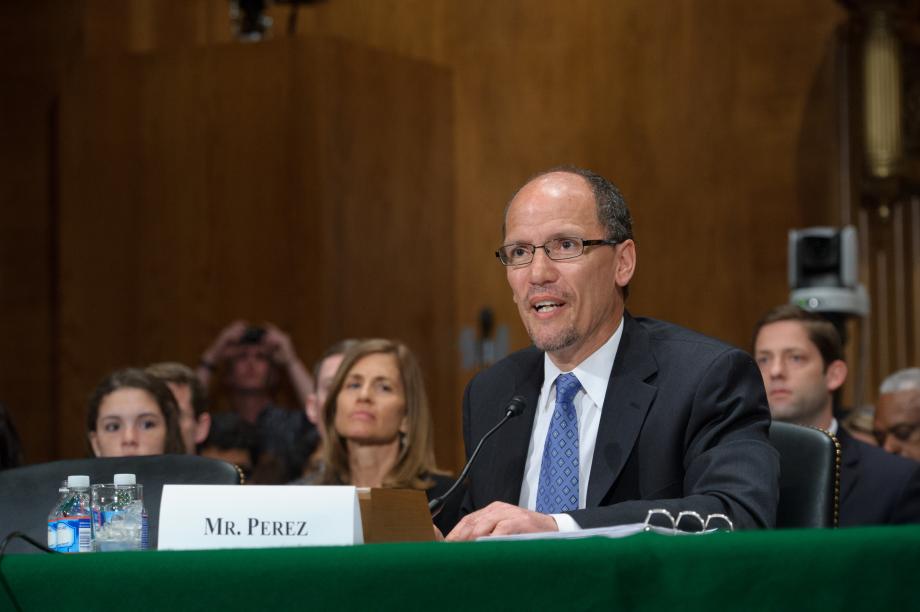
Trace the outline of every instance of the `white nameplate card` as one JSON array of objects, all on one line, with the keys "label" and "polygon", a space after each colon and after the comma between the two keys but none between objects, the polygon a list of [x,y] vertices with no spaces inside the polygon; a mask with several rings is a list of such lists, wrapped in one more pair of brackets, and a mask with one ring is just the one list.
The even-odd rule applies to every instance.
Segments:
[{"label": "white nameplate card", "polygon": [[362,525],[356,488],[348,486],[184,485],[164,485],[162,494],[159,521],[158,550],[182,550],[347,545],[363,543]]}]

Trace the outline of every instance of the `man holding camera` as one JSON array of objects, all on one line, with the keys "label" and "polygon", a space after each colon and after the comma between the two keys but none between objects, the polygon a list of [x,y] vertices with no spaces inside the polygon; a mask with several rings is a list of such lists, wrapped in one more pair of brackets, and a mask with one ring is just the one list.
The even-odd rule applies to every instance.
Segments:
[{"label": "man holding camera", "polygon": [[[258,439],[258,451],[252,481],[264,484],[284,484],[301,476],[304,465],[318,442],[318,434],[307,419],[303,409],[314,389],[313,379],[297,355],[290,337],[273,324],[255,325],[239,319],[223,329],[213,343],[203,354],[198,371],[199,377],[205,386],[209,384],[214,373],[220,370],[223,394],[231,409],[244,420],[255,425]],[[282,372],[286,372],[297,397],[297,408],[293,410],[278,405],[276,399]]]}]

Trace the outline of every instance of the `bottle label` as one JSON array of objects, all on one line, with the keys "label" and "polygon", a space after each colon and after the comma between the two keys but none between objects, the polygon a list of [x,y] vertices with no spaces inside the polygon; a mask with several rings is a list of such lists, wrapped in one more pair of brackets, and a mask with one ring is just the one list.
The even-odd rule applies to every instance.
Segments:
[{"label": "bottle label", "polygon": [[99,529],[108,524],[111,524],[116,516],[124,515],[122,510],[96,510],[94,507],[92,515],[95,528]]},{"label": "bottle label", "polygon": [[148,515],[145,509],[142,514],[142,520],[141,543],[141,550],[149,550],[149,536]]},{"label": "bottle label", "polygon": [[48,522],[48,535],[49,547],[56,551],[68,553],[75,552],[92,552],[91,529],[90,516],[70,516],[57,520]]}]

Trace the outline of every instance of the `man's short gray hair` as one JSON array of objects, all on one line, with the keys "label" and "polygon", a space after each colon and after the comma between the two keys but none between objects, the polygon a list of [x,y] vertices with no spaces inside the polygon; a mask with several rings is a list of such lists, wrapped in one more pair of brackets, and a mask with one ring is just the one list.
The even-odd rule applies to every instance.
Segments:
[{"label": "man's short gray hair", "polygon": [[882,383],[880,387],[880,394],[885,394],[920,389],[920,368],[914,367],[900,370],[888,376]]},{"label": "man's short gray hair", "polygon": [[512,202],[519,191],[535,180],[552,173],[567,173],[581,177],[589,186],[594,197],[598,221],[605,229],[605,239],[620,242],[633,238],[632,220],[630,212],[624,198],[617,186],[604,177],[590,170],[572,165],[561,165],[539,173],[529,178],[506,204],[502,228],[502,239],[506,234],[506,224],[508,211]]}]

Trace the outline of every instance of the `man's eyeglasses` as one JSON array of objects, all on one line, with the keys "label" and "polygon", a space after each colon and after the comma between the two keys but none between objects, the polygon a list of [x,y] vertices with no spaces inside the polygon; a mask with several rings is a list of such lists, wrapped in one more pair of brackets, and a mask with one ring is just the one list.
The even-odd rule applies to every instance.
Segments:
[{"label": "man's eyeglasses", "polygon": [[570,259],[577,257],[583,254],[585,247],[603,245],[615,246],[619,241],[607,240],[585,240],[573,237],[564,237],[551,240],[542,245],[537,245],[522,243],[508,244],[502,246],[494,253],[504,266],[517,266],[529,264],[533,259],[536,249],[542,248],[549,259],[556,261]]}]

